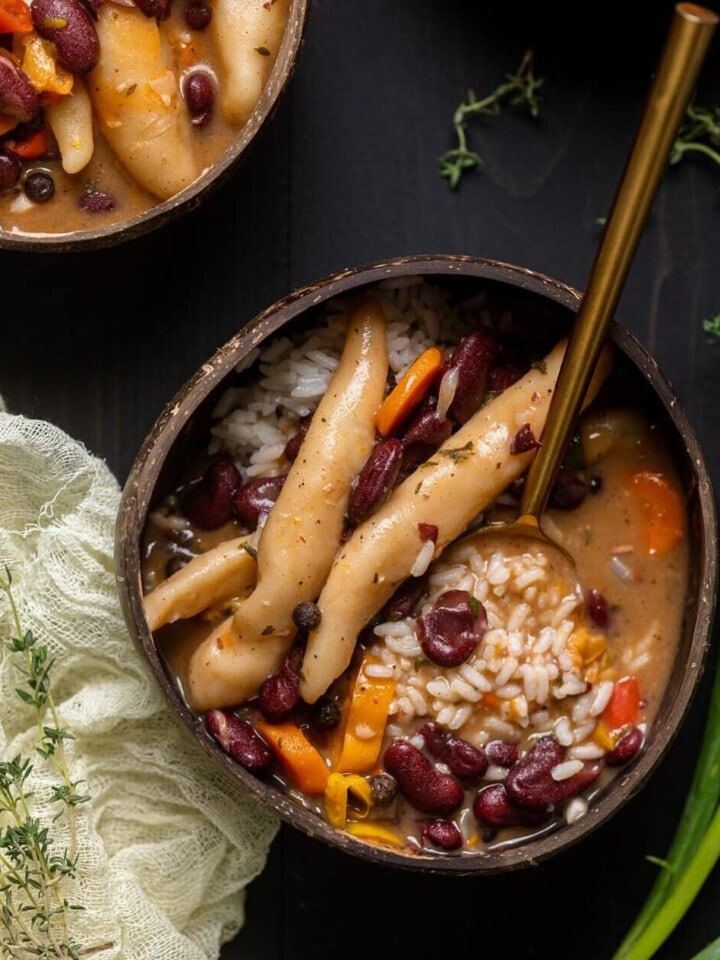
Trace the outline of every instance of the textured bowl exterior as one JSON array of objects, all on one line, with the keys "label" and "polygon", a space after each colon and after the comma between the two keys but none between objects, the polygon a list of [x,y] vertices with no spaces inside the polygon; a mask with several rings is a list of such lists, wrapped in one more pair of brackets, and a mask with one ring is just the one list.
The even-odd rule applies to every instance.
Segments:
[{"label": "textured bowl exterior", "polygon": [[248,120],[240,129],[236,140],[217,161],[186,189],[131,219],[91,229],[59,234],[19,234],[0,228],[0,249],[58,253],[107,248],[147,234],[176,221],[180,216],[197,208],[208,195],[228,179],[235,171],[260,132],[273,115],[294,71],[304,39],[310,7],[310,0],[290,0],[288,20],[274,68],[256,106]]},{"label": "textured bowl exterior", "polygon": [[166,672],[144,618],[142,602],[140,541],[149,510],[162,491],[163,478],[171,477],[182,446],[202,428],[209,409],[227,377],[248,353],[279,329],[302,319],[305,311],[342,292],[388,278],[419,274],[438,280],[456,276],[502,285],[512,297],[516,294],[565,316],[569,325],[579,306],[582,294],[559,281],[515,265],[472,257],[440,255],[405,257],[349,269],[294,292],[259,314],[193,375],[165,407],[141,447],[124,488],[117,524],[116,565],[119,594],[131,635],[152,668],[162,690],[194,738],[211,757],[293,827],[353,856],[390,867],[436,874],[469,875],[498,873],[530,866],[573,845],[617,812],[641,787],[666,754],[688,712],[705,663],[717,590],[717,526],[711,482],[695,434],[672,388],[648,352],[626,329],[613,322],[610,338],[649,389],[664,414],[689,506],[692,568],[682,632],[675,667],[643,752],[593,803],[587,817],[518,845],[468,856],[410,855],[366,843],[334,828],[231,760],[206,733],[201,721],[190,712]]}]

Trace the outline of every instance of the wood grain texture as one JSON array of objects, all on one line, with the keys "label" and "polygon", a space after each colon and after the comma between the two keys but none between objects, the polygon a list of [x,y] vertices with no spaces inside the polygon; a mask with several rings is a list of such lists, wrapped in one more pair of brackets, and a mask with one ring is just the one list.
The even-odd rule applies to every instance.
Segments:
[{"label": "wood grain texture", "polygon": [[[640,112],[673,5],[667,2],[604,3],[588,7],[536,0],[483,4],[473,0],[313,0],[306,40],[286,100],[240,167],[207,203],[167,230],[114,249],[57,256],[0,251],[0,270],[5,281],[4,344],[0,354],[0,390],[12,411],[52,419],[108,462],[121,482],[161,407],[197,366],[261,309],[297,286],[339,269],[389,256],[420,253],[466,253],[524,264],[582,289],[597,245],[597,219],[607,212]],[[245,926],[222,952],[223,960],[295,960],[341,956],[346,960],[485,952],[490,944],[506,943],[505,956],[530,960],[608,960],[646,894],[658,869],[644,858],[665,853],[683,803],[701,734],[715,657],[714,651],[690,715],[669,754],[640,793],[583,844],[522,874],[487,878],[422,878],[368,866],[283,827],[263,872],[249,887]],[[708,344],[701,321],[720,311],[720,171],[700,159],[689,159],[667,172],[619,306],[618,317],[654,353],[694,423],[715,483],[720,483],[720,344]],[[437,156],[451,146],[451,114],[468,86],[483,94],[516,67],[528,46],[535,50],[537,72],[547,78],[540,121],[510,115],[470,128],[471,144],[487,161],[452,194],[437,173]],[[687,960],[720,931],[717,909],[720,875],[716,871],[656,960]],[[716,41],[697,89],[701,103],[720,103],[720,47]]]}]

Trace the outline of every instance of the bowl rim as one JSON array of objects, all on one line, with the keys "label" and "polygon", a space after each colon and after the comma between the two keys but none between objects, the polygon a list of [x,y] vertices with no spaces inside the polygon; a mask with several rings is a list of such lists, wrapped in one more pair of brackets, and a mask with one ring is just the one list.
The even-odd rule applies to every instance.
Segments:
[{"label": "bowl rim", "polygon": [[0,227],[0,249],[34,252],[75,252],[89,249],[104,249],[150,233],[173,222],[182,215],[196,209],[209,194],[228,180],[240,161],[274,114],[295,70],[306,32],[311,0],[288,0],[288,17],[275,63],[261,94],[249,118],[238,130],[238,136],[224,152],[190,184],[177,194],[156,204],[131,218],[92,228],[61,233],[17,233]]},{"label": "bowl rim", "polygon": [[537,863],[568,848],[603,824],[633,797],[659,765],[677,735],[693,701],[706,662],[718,583],[717,522],[712,484],[697,437],[677,396],[655,360],[632,334],[616,321],[611,322],[610,337],[647,381],[684,443],[697,483],[697,500],[701,521],[697,533],[700,545],[694,561],[699,564],[692,635],[688,655],[689,668],[685,671],[663,725],[654,729],[652,750],[644,751],[611,789],[592,801],[591,815],[536,837],[526,851],[522,845],[503,848],[488,854],[449,857],[402,853],[364,842],[323,822],[318,816],[240,767],[204,732],[201,719],[192,714],[168,678],[144,618],[140,577],[140,539],[152,494],[169,451],[195,409],[250,350],[304,311],[351,289],[392,277],[414,275],[459,276],[501,282],[577,313],[583,295],[578,290],[543,273],[503,261],[456,254],[423,254],[387,259],[330,274],[287,295],[256,315],[191,376],[168,402],[150,430],[138,452],[123,489],[117,520],[115,554],[117,583],[124,615],[133,639],[147,659],[170,704],[202,748],[234,778],[246,784],[254,795],[278,814],[282,820],[311,837],[362,860],[414,872],[462,876],[506,872]]}]

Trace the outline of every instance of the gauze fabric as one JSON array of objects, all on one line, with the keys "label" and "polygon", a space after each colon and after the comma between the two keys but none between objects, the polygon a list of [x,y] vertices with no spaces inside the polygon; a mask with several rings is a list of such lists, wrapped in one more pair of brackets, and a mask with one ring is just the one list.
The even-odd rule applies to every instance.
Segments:
[{"label": "gauze fabric", "polygon": [[[84,911],[70,911],[71,935],[85,947],[112,941],[113,947],[96,955],[101,960],[205,960],[218,957],[222,944],[233,938],[243,925],[246,886],[262,869],[280,822],[239,785],[215,767],[176,717],[129,635],[116,594],[113,561],[114,530],[120,494],[118,482],[104,463],[51,423],[0,412],[0,569],[8,567],[23,630],[31,629],[55,656],[51,682],[62,726],[75,734],[67,746],[72,779],[85,781],[80,790],[93,798],[76,808],[78,879],[69,889],[69,901],[82,903]],[[34,754],[34,712],[16,696],[19,676],[5,645],[0,653],[0,759]],[[39,811],[58,776],[36,754],[30,784]],[[14,631],[7,597],[0,595],[0,639],[7,640]],[[57,853],[68,844],[67,816],[62,816],[52,827]]]}]

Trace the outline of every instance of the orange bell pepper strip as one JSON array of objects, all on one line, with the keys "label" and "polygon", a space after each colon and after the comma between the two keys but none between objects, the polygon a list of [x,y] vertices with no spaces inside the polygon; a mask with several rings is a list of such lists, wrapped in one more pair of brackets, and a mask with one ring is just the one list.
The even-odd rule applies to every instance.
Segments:
[{"label": "orange bell pepper strip", "polygon": [[635,724],[639,718],[641,706],[641,696],[638,681],[634,676],[623,678],[616,682],[609,702],[601,715],[601,720],[610,731]]},{"label": "orange bell pepper strip", "polygon": [[313,746],[299,727],[291,723],[270,724],[264,721],[256,721],[255,726],[258,733],[263,737],[274,754],[282,770],[294,786],[308,795],[324,794],[330,772],[318,750]]},{"label": "orange bell pepper strip", "polygon": [[11,140],[6,141],[5,148],[8,152],[13,154],[23,159],[34,159],[42,156],[48,151],[48,141],[47,130],[43,127],[33,131],[25,138],[17,141]]},{"label": "orange bell pepper strip", "polygon": [[333,768],[336,772],[363,774],[373,771],[377,765],[390,705],[396,688],[396,680],[391,677],[381,677],[367,676],[366,667],[382,662],[376,657],[366,654],[357,673],[351,694],[340,755]]},{"label": "orange bell pepper strip", "polygon": [[641,471],[630,475],[630,490],[639,498],[645,521],[645,548],[649,554],[661,554],[670,550],[682,540],[685,527],[683,502],[680,493],[663,474],[649,471]]},{"label": "orange bell pepper strip", "polygon": [[28,6],[21,0],[0,0],[0,33],[20,33],[32,31],[33,27],[30,11]]},{"label": "orange bell pepper strip", "polygon": [[444,362],[442,351],[435,347],[431,347],[418,356],[379,407],[376,417],[376,427],[381,436],[386,437],[393,433],[406,419],[427,393],[439,374]]}]

